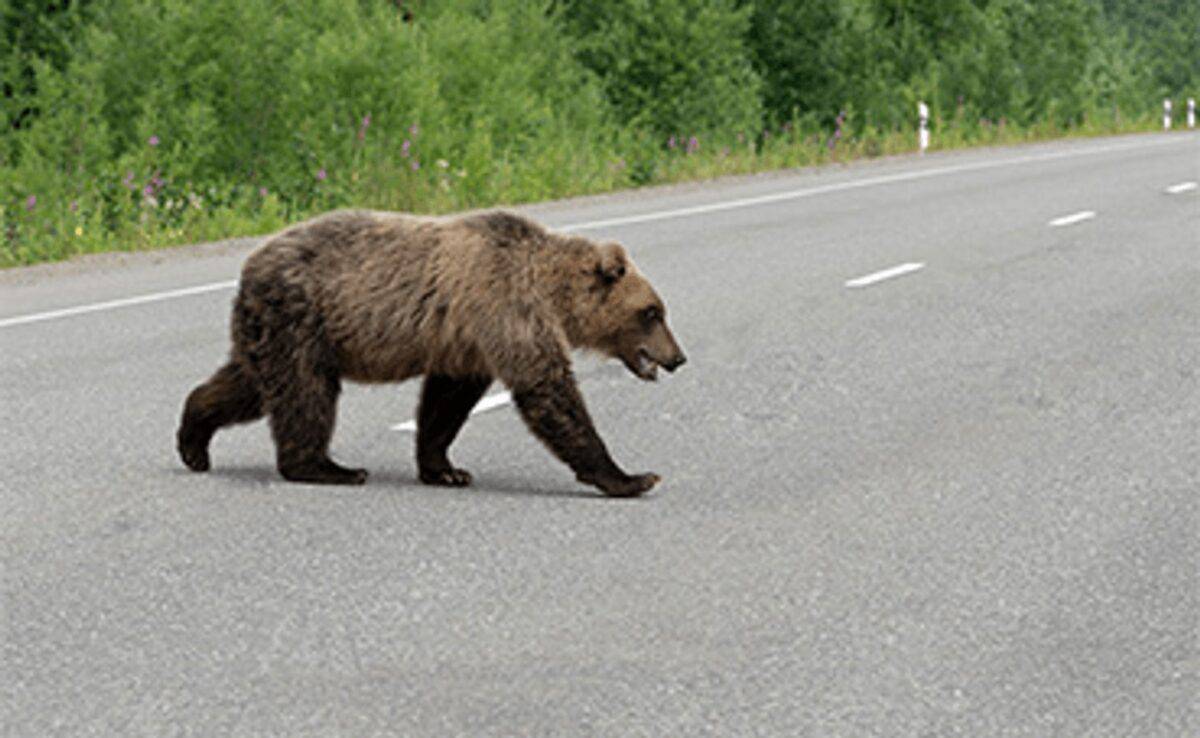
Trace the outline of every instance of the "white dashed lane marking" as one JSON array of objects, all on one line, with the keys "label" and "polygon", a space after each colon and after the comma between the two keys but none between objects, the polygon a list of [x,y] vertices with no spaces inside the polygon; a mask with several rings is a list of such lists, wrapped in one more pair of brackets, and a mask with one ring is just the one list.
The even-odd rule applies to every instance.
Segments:
[{"label": "white dashed lane marking", "polygon": [[1167,194],[1179,194],[1197,189],[1200,185],[1194,181],[1187,181],[1170,186],[1165,190]]},{"label": "white dashed lane marking", "polygon": [[846,288],[857,288],[872,285],[890,279],[915,272],[924,268],[925,263],[906,263],[850,280],[845,283]]},{"label": "white dashed lane marking", "polygon": [[1077,224],[1095,218],[1097,214],[1093,211],[1082,211],[1055,219],[1049,222],[1049,226],[1054,227],[1062,227]]},{"label": "white dashed lane marking", "polygon": [[[505,391],[500,393],[495,394],[484,397],[472,410],[470,414],[475,415],[510,404],[512,401],[511,393]],[[391,430],[406,432],[416,432],[416,420],[410,420],[392,426]]]}]

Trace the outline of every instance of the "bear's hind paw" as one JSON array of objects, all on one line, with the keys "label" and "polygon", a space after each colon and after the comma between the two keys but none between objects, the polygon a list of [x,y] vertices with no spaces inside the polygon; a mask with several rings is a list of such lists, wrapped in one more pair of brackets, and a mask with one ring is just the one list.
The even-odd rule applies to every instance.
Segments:
[{"label": "bear's hind paw", "polygon": [[296,482],[322,484],[358,485],[364,484],[368,476],[368,472],[364,469],[343,467],[327,459],[301,464],[281,465],[279,469],[282,476],[289,481]]}]

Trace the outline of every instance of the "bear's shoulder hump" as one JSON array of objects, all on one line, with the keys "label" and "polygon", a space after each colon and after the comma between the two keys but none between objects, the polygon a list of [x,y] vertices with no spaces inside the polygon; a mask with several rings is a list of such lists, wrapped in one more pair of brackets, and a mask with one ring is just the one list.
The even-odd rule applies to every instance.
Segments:
[{"label": "bear's shoulder hump", "polygon": [[466,216],[463,221],[466,226],[485,236],[494,245],[501,248],[511,248],[543,239],[547,232],[539,225],[526,217],[508,211],[496,210]]}]

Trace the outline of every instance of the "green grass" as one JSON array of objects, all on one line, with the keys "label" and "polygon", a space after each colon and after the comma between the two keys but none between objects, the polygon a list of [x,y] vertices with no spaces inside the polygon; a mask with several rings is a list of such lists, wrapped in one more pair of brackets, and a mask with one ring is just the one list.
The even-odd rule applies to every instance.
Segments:
[{"label": "green grass", "polygon": [[[286,208],[275,195],[252,192],[163,193],[155,197],[136,196],[115,224],[104,222],[99,213],[69,206],[50,217],[32,218],[41,203],[32,210],[0,206],[0,230],[35,223],[33,236],[0,249],[0,266],[9,267],[60,260],[87,253],[143,250],[267,233],[331,208],[344,206],[389,209],[432,214],[503,204],[508,205],[619,190],[633,187],[694,181],[802,167],[820,166],[915,152],[915,131],[876,132],[869,129],[831,143],[832,132],[793,129],[778,131],[758,141],[734,140],[721,144],[700,140],[690,153],[687,141],[677,141],[675,147],[653,148],[650,153],[633,147],[626,157],[615,150],[602,157],[563,152],[562,158],[546,157],[553,174],[519,173],[499,158],[488,180],[467,186],[465,164],[438,159],[414,173],[403,158],[396,162],[374,161],[322,180],[337,192],[303,207]],[[942,124],[934,135],[930,151],[939,151],[1158,130],[1160,123],[1155,117],[1138,120],[1095,122],[1065,128],[1051,124],[1023,127],[993,124]]]}]

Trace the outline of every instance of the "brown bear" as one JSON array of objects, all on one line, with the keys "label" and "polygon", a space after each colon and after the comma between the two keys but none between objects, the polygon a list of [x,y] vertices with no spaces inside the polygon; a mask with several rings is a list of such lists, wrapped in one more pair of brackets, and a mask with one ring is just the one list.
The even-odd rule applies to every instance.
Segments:
[{"label": "brown bear", "polygon": [[298,224],[272,237],[246,259],[232,313],[232,346],[229,362],[188,395],[176,439],[182,461],[195,472],[209,469],[209,441],[219,428],[269,415],[280,474],[291,481],[343,484],[364,483],[367,471],[342,467],[328,457],[341,381],[396,382],[425,375],[417,419],[416,453],[420,479],[427,484],[469,485],[471,474],[451,465],[446,452],[474,406],[496,378],[508,387],[528,428],[583,481],[613,496],[641,495],[660,480],[656,474],[628,475],[613,461],[592,423],[571,371],[571,349],[590,349],[621,360],[632,373],[644,380],[655,380],[657,367],[672,371],[686,360],[668,327],[663,302],[620,245],[551,231],[520,215],[499,211],[441,218],[368,211],[338,211]]}]

